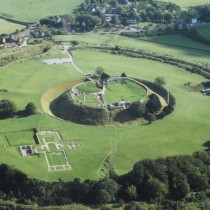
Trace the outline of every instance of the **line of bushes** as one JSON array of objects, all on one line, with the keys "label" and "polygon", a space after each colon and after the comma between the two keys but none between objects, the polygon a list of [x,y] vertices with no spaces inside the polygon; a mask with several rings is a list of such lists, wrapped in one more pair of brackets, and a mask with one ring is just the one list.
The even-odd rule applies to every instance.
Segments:
[{"label": "line of bushes", "polygon": [[34,103],[33,102],[29,102],[26,106],[24,110],[18,110],[15,103],[13,101],[7,100],[1,100],[0,103],[0,119],[4,119],[12,117],[16,115],[16,116],[20,117],[32,115],[37,113],[37,109]]},{"label": "line of bushes", "polygon": [[195,40],[196,41],[198,41],[208,45],[210,45],[210,39],[209,39],[205,37],[201,35],[203,34],[200,34],[196,28],[185,28],[182,33],[184,34],[182,35],[184,35]]}]

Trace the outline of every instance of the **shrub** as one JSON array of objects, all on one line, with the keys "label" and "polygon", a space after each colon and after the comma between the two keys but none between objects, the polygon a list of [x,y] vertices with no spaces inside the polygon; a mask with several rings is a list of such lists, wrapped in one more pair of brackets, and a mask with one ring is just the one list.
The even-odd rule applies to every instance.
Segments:
[{"label": "shrub", "polygon": [[161,106],[160,100],[159,99],[157,95],[156,94],[152,94],[149,96],[149,100],[146,105],[146,106],[151,113],[154,113],[160,110]]},{"label": "shrub", "polygon": [[26,105],[25,110],[25,114],[28,115],[32,115],[37,113],[37,109],[36,105],[32,102],[30,102]]},{"label": "shrub", "polygon": [[14,102],[9,100],[3,100],[1,101],[0,102],[0,118],[5,118],[13,116],[17,111],[17,108]]}]

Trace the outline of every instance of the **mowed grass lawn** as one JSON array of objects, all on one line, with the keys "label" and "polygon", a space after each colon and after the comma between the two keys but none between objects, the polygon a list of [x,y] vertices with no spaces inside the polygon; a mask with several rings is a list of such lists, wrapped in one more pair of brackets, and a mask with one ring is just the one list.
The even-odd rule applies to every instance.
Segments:
[{"label": "mowed grass lawn", "polygon": [[100,91],[103,89],[98,88],[94,82],[90,81],[88,82],[86,82],[81,84],[76,87],[77,90],[82,91],[89,93],[95,93]]},{"label": "mowed grass lawn", "polygon": [[9,144],[9,145],[14,146],[32,145],[35,145],[35,141],[33,137],[34,133],[31,131],[21,131],[23,132],[19,131],[21,132],[17,132],[5,134],[5,138],[6,138]]},{"label": "mowed grass lawn", "polygon": [[35,22],[41,19],[42,18],[49,16],[66,14],[70,14],[76,7],[82,3],[82,0],[58,0],[60,1],[52,0],[5,0],[0,0],[0,15],[12,19],[25,22]]},{"label": "mowed grass lawn", "polygon": [[[188,82],[200,82],[206,80],[198,75],[190,73],[176,67],[152,61],[102,53],[90,50],[77,50],[72,52],[76,63],[82,70],[86,70],[93,74],[97,66],[102,66],[108,74],[116,76],[124,72],[129,76],[152,81],[158,76],[164,76],[167,83],[166,87],[176,98],[177,104],[173,113],[162,120],[156,121],[150,125],[146,126],[137,125],[99,126],[87,126],[74,124],[70,122],[65,122],[42,113],[29,117],[0,120],[1,132],[6,133],[19,130],[24,130],[36,128],[40,131],[53,130],[59,130],[65,143],[73,140],[77,150],[66,149],[67,156],[72,169],[68,171],[55,172],[47,173],[47,166],[43,155],[24,158],[20,156],[17,147],[13,146],[5,149],[0,152],[0,162],[9,164],[21,170],[29,175],[28,176],[51,181],[60,178],[64,180],[69,180],[76,177],[85,178],[98,179],[100,174],[100,170],[106,157],[112,152],[117,153],[113,161],[113,165],[118,173],[121,174],[129,171],[135,162],[144,158],[154,158],[182,154],[191,154],[196,150],[205,150],[204,143],[209,140],[210,132],[209,128],[210,124],[209,118],[210,116],[210,97],[206,97],[199,93],[187,92],[183,85]],[[41,109],[39,100],[42,93],[56,85],[60,84],[83,77],[73,69],[70,64],[66,65],[42,65],[40,60],[36,60],[9,66],[0,72],[0,80],[1,88],[6,88],[14,93],[10,98],[16,102],[20,108],[29,101],[33,101]],[[26,94],[21,101],[14,91]],[[6,94],[3,98],[7,98]]]},{"label": "mowed grass lawn", "polygon": [[125,83],[117,82],[114,81],[110,82],[109,83],[107,89],[106,87],[105,95],[104,99],[107,104],[114,103],[120,101],[124,101],[131,102],[140,100],[142,97],[146,96],[146,90],[137,84],[128,80],[125,80]]},{"label": "mowed grass lawn", "polygon": [[2,19],[0,19],[0,34],[4,34],[2,33],[8,34],[16,31],[17,29],[20,30],[24,28],[25,28],[25,26],[18,24],[12,23]]}]

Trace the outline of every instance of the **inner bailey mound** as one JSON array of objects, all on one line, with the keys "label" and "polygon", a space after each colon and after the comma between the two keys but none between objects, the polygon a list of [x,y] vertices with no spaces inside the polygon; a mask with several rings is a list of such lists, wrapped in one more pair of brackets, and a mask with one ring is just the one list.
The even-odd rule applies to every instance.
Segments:
[{"label": "inner bailey mound", "polygon": [[[162,109],[154,110],[146,104],[146,108],[144,113],[141,116],[137,115],[134,116],[128,109],[123,109],[117,108],[113,110],[108,110],[104,108],[97,108],[88,106],[81,104],[79,105],[75,103],[68,91],[62,94],[51,102],[50,103],[50,110],[55,116],[64,120],[69,121],[80,124],[91,125],[103,125],[115,123],[122,123],[131,122],[140,118],[141,124],[146,124],[150,123],[155,120],[163,118],[173,112],[176,104],[176,100],[173,95],[164,88],[155,84],[151,82],[137,79],[137,80],[145,85],[165,99],[168,104]],[[133,101],[132,104],[137,102]]]}]

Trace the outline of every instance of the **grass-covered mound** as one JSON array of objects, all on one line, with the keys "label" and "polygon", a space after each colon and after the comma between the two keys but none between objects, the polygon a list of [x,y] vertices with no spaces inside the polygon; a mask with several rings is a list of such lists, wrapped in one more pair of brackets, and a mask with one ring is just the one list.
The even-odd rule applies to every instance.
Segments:
[{"label": "grass-covered mound", "polygon": [[109,120],[109,116],[108,112],[104,109],[89,107],[81,105],[76,105],[71,98],[67,92],[65,92],[53,101],[50,105],[51,110],[56,116],[65,120],[70,121],[81,124],[95,125],[100,124],[107,124]]},{"label": "grass-covered mound", "polygon": [[120,82],[119,81],[115,81],[109,82],[109,83],[106,89],[105,96],[105,102],[108,104],[113,103],[119,101],[126,101],[130,102],[140,100],[141,98],[146,96],[146,91],[144,88],[137,84],[129,80],[125,80]]},{"label": "grass-covered mound", "polygon": [[154,83],[142,80],[137,80],[129,78],[116,78],[112,78],[112,79],[103,86],[103,90],[97,87],[97,83],[91,81],[78,84],[68,91],[64,93],[50,103],[50,108],[53,114],[58,117],[67,121],[71,121],[79,124],[96,125],[112,124],[117,122],[124,123],[132,123],[132,121],[138,120],[142,124],[146,124],[157,119],[161,119],[172,112],[176,103],[174,97],[163,87]]}]

